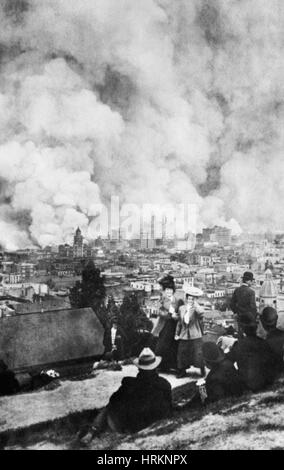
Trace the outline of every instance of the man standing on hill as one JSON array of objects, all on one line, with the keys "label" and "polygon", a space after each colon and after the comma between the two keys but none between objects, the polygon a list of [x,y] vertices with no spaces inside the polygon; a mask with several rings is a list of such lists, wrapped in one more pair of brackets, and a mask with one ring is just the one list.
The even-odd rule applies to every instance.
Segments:
[{"label": "man standing on hill", "polygon": [[251,287],[254,280],[253,273],[246,271],[243,276],[243,281],[240,287],[236,288],[233,294],[230,305],[233,312],[237,315],[237,319],[239,332],[239,336],[242,336],[242,334],[239,320],[240,316],[244,316],[248,317],[251,321],[256,320],[257,314],[257,308],[255,298],[255,292]]}]

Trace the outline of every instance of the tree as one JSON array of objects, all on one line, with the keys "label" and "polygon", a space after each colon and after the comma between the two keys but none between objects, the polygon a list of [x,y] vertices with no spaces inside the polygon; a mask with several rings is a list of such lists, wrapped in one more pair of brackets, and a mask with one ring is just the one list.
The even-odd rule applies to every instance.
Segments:
[{"label": "tree", "polygon": [[176,253],[170,256],[170,261],[176,261],[184,264],[188,264],[188,258],[186,253]]},{"label": "tree", "polygon": [[[120,310],[118,318],[118,322],[125,334],[126,339],[125,342],[125,350],[127,355],[137,355],[137,348],[139,348],[140,340],[143,335],[143,332],[149,332],[152,327],[152,323],[147,317],[145,313],[141,307],[138,301],[137,295],[134,293],[130,295],[125,295]],[[149,333],[146,333],[146,336],[149,336]]]},{"label": "tree", "polygon": [[82,281],[77,281],[74,287],[70,291],[70,296],[69,296],[72,307],[78,308],[82,308],[91,307],[95,312],[105,327],[106,321],[106,309],[104,302],[106,291],[104,283],[104,277],[102,277],[99,269],[95,267],[94,263],[91,260],[85,267],[82,272]]},{"label": "tree", "polygon": [[217,300],[214,304],[215,309],[221,311],[221,312],[225,312],[226,310],[230,310],[231,296],[227,295],[222,299],[221,300]]}]

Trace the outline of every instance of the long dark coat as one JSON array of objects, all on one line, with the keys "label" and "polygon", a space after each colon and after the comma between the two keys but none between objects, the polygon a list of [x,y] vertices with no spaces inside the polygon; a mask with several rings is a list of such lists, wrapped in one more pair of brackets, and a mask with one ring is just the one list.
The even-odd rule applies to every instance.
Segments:
[{"label": "long dark coat", "polygon": [[211,369],[206,379],[206,389],[208,397],[208,402],[212,402],[231,396],[238,396],[242,394],[245,390],[245,385],[242,380],[239,373],[235,368],[231,361],[225,358]]},{"label": "long dark coat", "polygon": [[233,294],[230,305],[233,312],[239,316],[242,315],[246,315],[251,318],[255,319],[257,315],[257,308],[255,298],[255,291],[245,284],[244,284],[237,288],[236,288]]},{"label": "long dark coat", "polygon": [[[155,350],[156,355],[162,357],[162,361],[160,367],[165,370],[176,369],[177,365],[177,351],[178,345],[174,338],[175,338],[175,333],[177,322],[178,315],[177,317],[178,310],[182,302],[181,300],[177,300],[175,296],[172,302],[168,299],[162,296],[160,301],[159,318],[156,327],[153,329],[152,334],[158,337]],[[175,316],[174,316],[168,312],[171,304],[175,310]]]},{"label": "long dark coat", "polygon": [[171,386],[167,380],[161,377],[154,371],[145,371],[141,370],[136,377],[127,377],[123,378],[121,386],[111,397],[107,409],[109,415],[115,423],[117,429],[121,432],[135,432],[148,426],[152,423],[160,419],[165,418],[170,416],[172,412],[172,407]]},{"label": "long dark coat", "polygon": [[277,373],[277,369],[275,361],[275,356],[271,349],[265,340],[256,336],[248,336],[238,340],[233,346],[230,352],[225,356],[230,360],[237,363],[239,372],[248,389],[255,392],[260,390],[272,383],[275,378]]},{"label": "long dark coat", "polygon": [[274,329],[270,331],[269,331],[265,340],[272,350],[275,355],[275,361],[276,361],[279,372],[282,372],[284,369],[284,331],[277,328]]}]

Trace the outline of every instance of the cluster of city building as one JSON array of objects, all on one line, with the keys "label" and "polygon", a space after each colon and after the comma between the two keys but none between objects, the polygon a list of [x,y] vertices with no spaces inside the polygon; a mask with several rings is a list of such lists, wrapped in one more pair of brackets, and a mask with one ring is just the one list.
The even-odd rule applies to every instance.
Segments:
[{"label": "cluster of city building", "polygon": [[232,237],[230,229],[216,226],[212,228],[206,228],[194,237],[189,234],[186,240],[170,239],[156,239],[150,229],[150,237],[141,234],[140,240],[126,240],[120,231],[115,231],[106,239],[98,238],[91,243],[86,243],[79,226],[75,232],[72,245],[49,246],[42,249],[29,249],[12,252],[2,252],[0,256],[0,315],[54,309],[70,308],[68,292],[81,277],[82,270],[88,261],[92,260],[104,276],[107,294],[113,298],[119,306],[124,296],[136,292],[148,316],[153,317],[157,316],[160,291],[159,278],[165,273],[171,273],[182,296],[183,283],[193,284],[201,288],[204,293],[203,304],[207,317],[219,320],[230,316],[228,299],[238,284],[244,271],[251,270],[255,273],[256,283],[255,288],[258,300],[260,290],[265,278],[265,270],[271,267],[273,280],[277,289],[278,294],[281,298],[284,270],[284,236],[268,234],[243,234],[239,237]]}]

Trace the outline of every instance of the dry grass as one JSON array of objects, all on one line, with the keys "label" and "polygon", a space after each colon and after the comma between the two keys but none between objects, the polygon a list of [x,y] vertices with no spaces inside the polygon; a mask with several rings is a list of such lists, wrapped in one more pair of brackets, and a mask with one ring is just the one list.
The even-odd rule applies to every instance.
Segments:
[{"label": "dry grass", "polygon": [[[240,399],[224,400],[210,406],[206,409],[193,411],[185,409],[176,413],[172,419],[160,422],[132,436],[124,436],[106,433],[92,441],[89,449],[146,450],[168,449],[177,450],[211,450],[215,449],[226,450],[237,450],[241,449],[252,450],[284,449],[284,380],[280,379],[271,389],[255,395],[249,394],[244,396]],[[75,427],[64,428],[60,426],[38,434],[35,439],[31,439],[25,443],[18,444],[12,448],[47,449],[70,449],[74,448]]]}]

